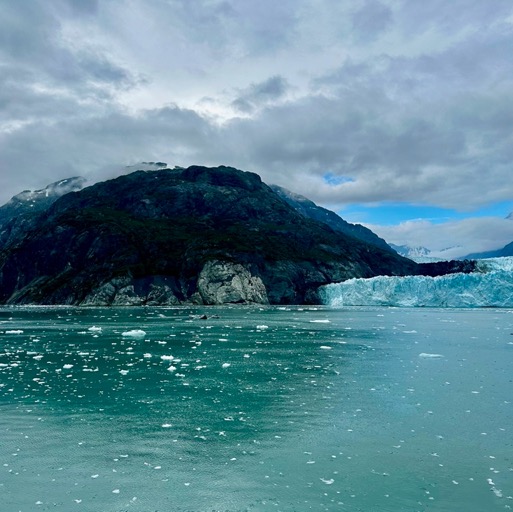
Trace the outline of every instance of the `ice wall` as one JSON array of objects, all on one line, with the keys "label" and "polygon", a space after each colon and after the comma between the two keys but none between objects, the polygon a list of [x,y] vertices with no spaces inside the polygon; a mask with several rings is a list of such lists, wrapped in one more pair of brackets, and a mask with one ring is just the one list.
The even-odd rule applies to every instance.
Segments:
[{"label": "ice wall", "polygon": [[341,283],[328,285],[321,288],[320,293],[323,303],[334,306],[378,305],[405,307],[451,307],[455,308],[476,307],[513,307],[513,257],[482,260],[479,263],[480,272],[469,274],[454,274],[432,278],[421,276],[395,277],[378,277],[367,279],[352,279]]}]

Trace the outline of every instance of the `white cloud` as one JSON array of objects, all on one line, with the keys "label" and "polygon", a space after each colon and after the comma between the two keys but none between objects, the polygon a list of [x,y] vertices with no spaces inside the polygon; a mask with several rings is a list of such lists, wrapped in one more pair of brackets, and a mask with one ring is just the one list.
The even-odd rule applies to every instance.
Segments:
[{"label": "white cloud", "polygon": [[465,256],[471,253],[477,253],[502,248],[513,240],[513,220],[495,217],[473,217],[462,220],[436,224],[426,220],[411,220],[395,226],[383,226],[372,224],[365,225],[390,243],[398,245],[423,246],[432,251],[434,257],[442,255],[449,258],[457,258]]}]

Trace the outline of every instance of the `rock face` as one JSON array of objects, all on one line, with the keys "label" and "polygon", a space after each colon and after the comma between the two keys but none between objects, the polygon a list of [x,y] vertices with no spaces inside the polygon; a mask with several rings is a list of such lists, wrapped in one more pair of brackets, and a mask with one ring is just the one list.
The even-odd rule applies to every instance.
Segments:
[{"label": "rock face", "polygon": [[269,304],[265,285],[260,277],[251,275],[248,269],[240,264],[218,261],[210,261],[205,264],[198,278],[198,293],[202,303],[210,305],[229,303],[254,303]]},{"label": "rock face", "polygon": [[61,196],[28,222],[9,221],[12,227],[0,253],[0,304],[151,305],[242,303],[269,303],[273,304],[318,303],[317,289],[321,285],[356,277],[415,274],[423,272],[420,266],[390,251],[364,242],[300,214],[254,174],[227,167],[210,168],[194,166],[187,168],[139,171]]}]

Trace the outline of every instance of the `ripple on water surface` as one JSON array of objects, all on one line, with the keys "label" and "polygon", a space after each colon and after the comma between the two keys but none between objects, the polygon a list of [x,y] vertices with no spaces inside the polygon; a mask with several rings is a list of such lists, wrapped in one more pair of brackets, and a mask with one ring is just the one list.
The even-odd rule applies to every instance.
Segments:
[{"label": "ripple on water surface", "polygon": [[388,510],[392,511],[433,510],[500,511],[513,506],[513,471],[511,385],[513,316],[507,311],[402,310],[383,308],[240,308],[186,309],[182,308],[143,309],[7,308],[0,310],[0,402],[1,467],[0,490],[6,510],[146,511],[151,510]]}]

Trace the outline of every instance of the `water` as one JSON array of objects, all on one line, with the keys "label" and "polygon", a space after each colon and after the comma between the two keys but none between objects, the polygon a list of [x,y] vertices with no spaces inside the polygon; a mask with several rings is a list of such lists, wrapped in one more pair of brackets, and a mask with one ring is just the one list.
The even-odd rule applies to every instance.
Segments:
[{"label": "water", "polygon": [[67,308],[0,308],[0,508],[2,512],[65,511],[96,512],[311,511],[498,511],[513,508],[513,310],[466,310],[363,308],[165,308],[87,309]]}]

